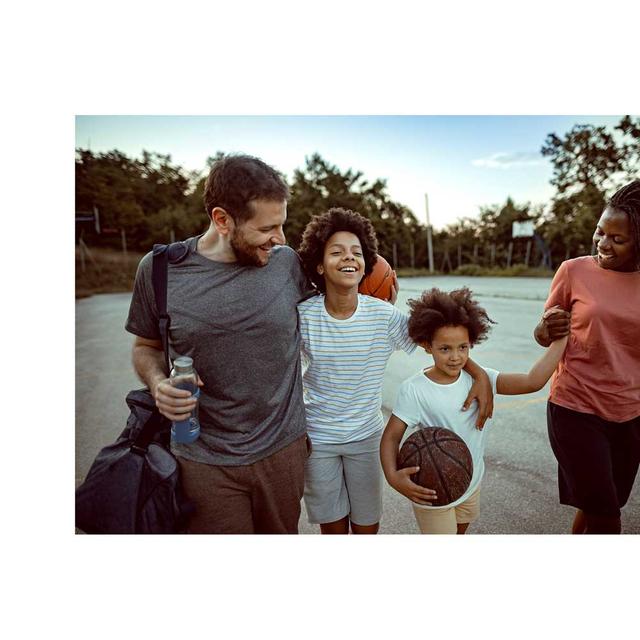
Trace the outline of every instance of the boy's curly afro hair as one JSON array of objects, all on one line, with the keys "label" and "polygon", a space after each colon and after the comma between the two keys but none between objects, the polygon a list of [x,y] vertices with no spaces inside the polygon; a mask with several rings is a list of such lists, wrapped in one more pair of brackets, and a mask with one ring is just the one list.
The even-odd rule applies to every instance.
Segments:
[{"label": "boy's curly afro hair", "polygon": [[408,325],[409,334],[413,341],[419,344],[432,342],[435,332],[443,326],[463,326],[467,328],[471,345],[474,345],[485,340],[491,327],[495,322],[489,318],[486,312],[472,297],[472,292],[466,287],[448,292],[444,292],[436,288],[424,291],[419,299],[412,299],[407,302],[411,310]]},{"label": "boy's curly afro hair", "polygon": [[337,232],[345,231],[352,233],[358,237],[363,251],[363,256],[365,263],[365,275],[370,274],[377,259],[377,240],[373,226],[367,218],[356,212],[339,208],[332,208],[325,212],[313,217],[304,230],[300,246],[298,250],[304,268],[309,278],[320,291],[325,292],[326,288],[323,275],[317,273],[317,266],[323,263],[325,246],[330,237]]}]

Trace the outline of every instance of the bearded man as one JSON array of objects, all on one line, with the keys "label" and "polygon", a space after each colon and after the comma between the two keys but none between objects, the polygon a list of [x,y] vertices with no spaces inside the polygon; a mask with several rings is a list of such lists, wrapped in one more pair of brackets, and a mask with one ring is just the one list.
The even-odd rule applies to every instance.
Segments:
[{"label": "bearded man", "polygon": [[[296,305],[311,292],[296,252],[285,245],[283,229],[287,215],[288,186],[274,169],[252,156],[236,155],[221,158],[212,167],[205,186],[204,205],[211,224],[204,234],[186,240],[187,254],[178,264],[168,264],[167,310],[171,319],[170,357],[191,356],[202,381],[199,402],[200,436],[193,444],[171,444],[179,461],[182,487],[196,509],[188,527],[190,533],[297,533],[304,485],[304,466],[309,453],[301,382],[300,343]],[[135,335],[132,360],[137,374],[149,388],[161,413],[174,422],[185,418],[197,404],[193,395],[170,384],[163,354],[152,282],[152,252],[142,258],[137,273],[126,329]]]}]

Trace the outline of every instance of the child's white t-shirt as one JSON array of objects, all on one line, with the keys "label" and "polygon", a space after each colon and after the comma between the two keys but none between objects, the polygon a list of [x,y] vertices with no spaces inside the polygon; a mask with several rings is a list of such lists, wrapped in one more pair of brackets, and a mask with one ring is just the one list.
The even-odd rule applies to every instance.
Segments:
[{"label": "child's white t-shirt", "polygon": [[367,295],[358,294],[358,304],[355,312],[348,319],[335,319],[325,309],[325,295],[317,295],[298,304],[303,359],[308,365],[303,374],[304,399],[309,437],[313,443],[337,444],[362,440],[383,429],[384,423],[381,411],[381,395],[386,365],[393,352],[401,349],[408,353],[414,352],[416,346],[408,335],[408,317],[391,304]]},{"label": "child's white t-shirt", "polygon": [[[478,409],[476,401],[467,411],[462,411],[463,404],[473,383],[473,379],[466,371],[462,370],[457,380],[450,384],[440,384],[430,380],[422,370],[401,384],[392,413],[408,425],[406,436],[410,435],[419,427],[444,427],[453,431],[464,440],[471,453],[473,464],[473,474],[469,488],[457,501],[444,506],[429,506],[413,503],[416,507],[428,509],[439,509],[450,508],[465,501],[477,488],[484,474],[484,452],[487,435],[491,425],[491,420],[486,421],[483,430],[478,430],[475,425]],[[499,372],[493,369],[483,367],[489,377],[494,395]]]}]

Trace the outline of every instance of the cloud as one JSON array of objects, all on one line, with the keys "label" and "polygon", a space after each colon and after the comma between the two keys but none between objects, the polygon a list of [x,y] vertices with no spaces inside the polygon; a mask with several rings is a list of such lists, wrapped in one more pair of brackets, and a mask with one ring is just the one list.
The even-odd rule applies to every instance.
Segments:
[{"label": "cloud", "polygon": [[538,152],[498,152],[484,158],[473,160],[472,163],[475,166],[487,168],[500,168],[507,169],[513,167],[531,166],[543,164],[544,160]]}]

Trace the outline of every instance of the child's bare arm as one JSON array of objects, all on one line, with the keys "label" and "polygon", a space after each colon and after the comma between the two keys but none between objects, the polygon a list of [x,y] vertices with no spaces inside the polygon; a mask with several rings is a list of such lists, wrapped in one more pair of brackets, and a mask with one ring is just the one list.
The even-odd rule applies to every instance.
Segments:
[{"label": "child's bare arm", "polygon": [[383,433],[380,446],[380,458],[384,474],[387,481],[394,489],[414,502],[421,504],[428,504],[437,498],[436,492],[430,489],[424,488],[412,482],[409,476],[418,471],[419,467],[410,467],[398,470],[396,460],[401,440],[407,425],[396,416],[392,414]]},{"label": "child's bare arm", "polygon": [[497,379],[497,392],[501,394],[512,395],[531,393],[537,391],[543,387],[549,379],[556,368],[564,352],[568,338],[566,336],[551,343],[541,358],[535,363],[527,374],[511,373],[500,373]]}]

